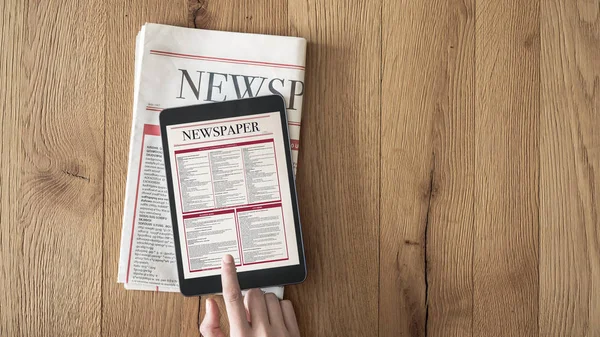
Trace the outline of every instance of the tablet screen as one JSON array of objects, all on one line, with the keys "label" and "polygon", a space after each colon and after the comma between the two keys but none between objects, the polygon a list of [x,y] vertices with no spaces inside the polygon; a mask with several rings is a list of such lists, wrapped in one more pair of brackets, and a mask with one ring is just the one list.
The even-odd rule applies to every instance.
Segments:
[{"label": "tablet screen", "polygon": [[171,174],[178,222],[179,242],[182,259],[184,278],[189,279],[220,274],[221,259],[224,254],[231,254],[234,258],[239,272],[290,266],[300,264],[296,237],[295,224],[285,151],[288,145],[283,133],[280,112],[276,112],[182,124],[168,125],[166,129],[169,147],[168,152],[171,164]]}]

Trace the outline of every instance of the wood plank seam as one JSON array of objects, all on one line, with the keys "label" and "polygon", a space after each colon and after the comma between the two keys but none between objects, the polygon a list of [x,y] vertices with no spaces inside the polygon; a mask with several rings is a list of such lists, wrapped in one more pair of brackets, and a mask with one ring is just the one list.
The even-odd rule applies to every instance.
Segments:
[{"label": "wood plank seam", "polygon": [[378,206],[379,214],[377,234],[378,240],[378,253],[377,262],[378,266],[377,281],[377,336],[380,337],[381,333],[381,279],[380,275],[381,269],[381,257],[382,245],[381,238],[382,216],[382,177],[383,163],[382,147],[381,145],[383,140],[382,123],[383,108],[382,104],[383,86],[383,8],[383,4],[381,1],[379,4],[379,80],[379,170],[378,183],[379,187],[378,192],[379,196],[378,201]]},{"label": "wood plank seam", "polygon": [[427,337],[428,335],[429,307],[429,300],[428,257],[427,249],[428,247],[428,236],[430,221],[431,202],[433,193],[434,176],[435,166],[435,152],[432,152],[432,157],[430,174],[429,185],[428,198],[425,223],[424,229],[423,250],[424,262],[423,260],[424,270],[425,301],[424,305],[425,309],[424,328],[424,336]]},{"label": "wood plank seam", "polygon": [[[472,224],[471,228],[472,234],[471,261],[471,336],[473,336],[475,332],[475,258],[477,241],[476,238],[476,213],[475,190],[477,181],[475,171],[472,177],[473,198],[472,199]],[[476,108],[477,104],[476,95],[477,90],[476,86],[477,80],[476,58],[477,52],[477,9],[478,0],[473,0],[471,4],[473,9],[473,42],[472,55],[473,79],[474,85],[472,99],[472,106],[474,110],[471,123],[474,128],[476,125]],[[473,146],[472,155],[472,161],[474,167],[476,165],[477,153],[477,135],[475,130],[472,134],[472,142]]]}]

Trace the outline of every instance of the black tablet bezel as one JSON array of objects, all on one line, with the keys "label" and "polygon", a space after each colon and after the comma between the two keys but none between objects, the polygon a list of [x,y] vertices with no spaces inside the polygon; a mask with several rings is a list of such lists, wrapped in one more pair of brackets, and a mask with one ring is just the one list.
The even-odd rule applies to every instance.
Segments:
[{"label": "black tablet bezel", "polygon": [[243,272],[238,273],[238,278],[242,289],[258,288],[302,283],[306,278],[307,273],[301,227],[293,169],[291,151],[284,100],[278,95],[265,96],[205,104],[165,109],[161,111],[159,116],[169,198],[180,289],[181,293],[186,296],[196,296],[223,292],[220,275],[188,279],[184,278],[181,252],[180,250],[177,213],[175,207],[168,139],[166,129],[168,125],[173,125],[243,116],[248,116],[266,113],[279,112],[285,147],[286,159],[293,210],[299,259],[298,265]]}]

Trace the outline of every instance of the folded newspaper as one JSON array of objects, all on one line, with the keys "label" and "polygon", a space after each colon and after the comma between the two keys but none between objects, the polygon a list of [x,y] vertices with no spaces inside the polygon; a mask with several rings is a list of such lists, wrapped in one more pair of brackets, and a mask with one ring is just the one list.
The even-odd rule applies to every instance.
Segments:
[{"label": "folded newspaper", "polygon": [[[125,289],[179,292],[175,253],[159,126],[159,112],[166,108],[272,94],[281,94],[286,100],[294,173],[297,165],[303,93],[306,41],[301,38],[226,32],[185,28],[154,24],[144,24],[136,39],[133,118],[131,134],[118,275],[118,283],[124,283]],[[283,297],[283,286],[265,289]]]}]

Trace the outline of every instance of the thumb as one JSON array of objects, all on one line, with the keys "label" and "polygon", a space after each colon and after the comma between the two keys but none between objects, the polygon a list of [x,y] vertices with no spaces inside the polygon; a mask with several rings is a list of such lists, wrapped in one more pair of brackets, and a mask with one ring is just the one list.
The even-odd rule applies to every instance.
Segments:
[{"label": "thumb", "polygon": [[213,299],[207,299],[205,303],[205,315],[200,326],[200,330],[201,334],[205,337],[226,337],[220,328],[220,315],[219,310],[216,304]]}]

